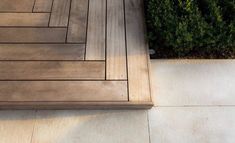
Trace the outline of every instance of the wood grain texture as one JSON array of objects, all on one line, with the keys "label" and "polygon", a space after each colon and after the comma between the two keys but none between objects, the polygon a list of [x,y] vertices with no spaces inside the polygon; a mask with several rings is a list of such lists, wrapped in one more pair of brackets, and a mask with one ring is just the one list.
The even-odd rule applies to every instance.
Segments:
[{"label": "wood grain texture", "polygon": [[62,61],[24,61],[26,62],[20,61],[3,61],[1,62],[0,63],[0,80],[82,80],[86,79],[97,80],[104,80],[105,78],[105,63],[103,62],[76,62],[66,61],[68,62]]},{"label": "wood grain texture", "polygon": [[72,0],[70,16],[68,29],[68,33],[67,42],[70,43],[86,43],[86,37],[87,23],[88,5],[88,0]]},{"label": "wood grain texture", "polygon": [[107,0],[107,51],[107,57],[106,62],[107,60],[106,68],[107,72],[106,73],[106,78],[112,80],[114,80],[127,79],[126,58],[126,52],[125,37],[125,33],[124,12],[124,6],[123,1],[119,0]]},{"label": "wood grain texture", "polygon": [[48,13],[0,13],[0,26],[45,26],[43,27],[48,26],[49,18],[50,14]]},{"label": "wood grain texture", "polygon": [[125,0],[125,4],[126,8],[125,7],[126,15],[126,28],[127,40],[128,68],[128,72],[129,94],[129,100],[132,101],[151,101],[150,84],[149,77],[148,58],[149,60],[148,54],[148,50],[147,41],[145,37],[145,29],[143,7],[143,0]]},{"label": "wood grain texture", "polygon": [[65,28],[0,28],[0,43],[59,43],[64,43],[66,38],[66,33],[67,29]]},{"label": "wood grain texture", "polygon": [[51,16],[50,22],[49,26],[54,27],[66,27],[68,24],[69,15],[70,7],[71,0],[54,0],[53,5]]},{"label": "wood grain texture", "polygon": [[33,7],[34,3],[34,0],[0,0],[0,12],[32,12]]},{"label": "wood grain texture", "polygon": [[87,39],[86,56],[86,60],[105,60],[105,41],[106,23],[106,0],[90,0],[89,5],[89,9],[88,26]]},{"label": "wood grain texture", "polygon": [[33,12],[51,12],[51,9],[53,0],[36,0],[35,3],[34,7]]},{"label": "wood grain texture", "polygon": [[[149,62],[148,48],[145,36],[145,29],[143,9],[143,0],[20,0],[0,0],[0,103],[0,109],[141,109],[145,109],[153,106],[150,95]],[[1,6],[12,12],[5,11],[1,12]],[[42,15],[47,15],[45,20]],[[34,7],[30,2],[35,3]]]},{"label": "wood grain texture", "polygon": [[48,102],[44,101],[40,102],[32,102],[34,101],[28,102],[19,102],[21,101],[16,102],[12,101],[13,102],[2,101],[4,102],[0,102],[0,109],[40,109],[64,109],[91,109],[95,110],[100,109],[150,109],[153,105],[153,103],[151,102],[128,102],[124,101],[122,102],[118,101],[104,102],[101,101],[97,102],[78,102]]},{"label": "wood grain texture", "polygon": [[0,60],[62,60],[60,61],[67,60],[84,60],[85,46],[84,44],[0,44]]},{"label": "wood grain texture", "polygon": [[74,101],[72,102],[79,101],[127,101],[128,97],[127,96],[127,81],[0,81],[0,101],[38,101],[36,102],[45,101],[49,102],[51,101],[55,102],[60,101]]}]

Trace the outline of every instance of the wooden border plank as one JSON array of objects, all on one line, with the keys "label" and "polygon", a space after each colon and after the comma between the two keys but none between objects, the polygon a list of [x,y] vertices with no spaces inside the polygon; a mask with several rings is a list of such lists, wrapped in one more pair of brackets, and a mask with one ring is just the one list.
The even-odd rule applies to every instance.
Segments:
[{"label": "wooden border plank", "polygon": [[106,51],[107,49],[106,63],[107,61],[106,68],[107,72],[106,73],[106,78],[110,80],[114,80],[127,79],[126,58],[126,51],[125,36],[125,32],[124,11],[124,5],[122,0],[107,0],[107,46]]},{"label": "wooden border plank", "polygon": [[48,13],[0,13],[0,26],[31,26],[42,27],[46,27],[48,26],[49,18],[50,14]]},{"label": "wooden border plank", "polygon": [[40,60],[44,61],[49,60],[56,60],[60,61],[71,60],[84,60],[85,46],[85,44],[0,44],[0,60]]},{"label": "wooden border plank", "polygon": [[11,44],[16,43],[65,43],[66,37],[67,28],[0,28],[0,43],[7,43]]},{"label": "wooden border plank", "polygon": [[71,0],[54,0],[51,15],[49,26],[54,27],[67,27],[69,18],[69,14],[70,10]]},{"label": "wooden border plank", "polygon": [[126,23],[127,44],[128,64],[128,72],[129,94],[129,99],[132,103],[134,101],[138,102],[151,101],[150,83],[149,74],[149,68],[148,61],[149,59],[148,54],[148,50],[147,41],[145,36],[146,28],[144,23],[144,19],[143,0],[125,0]]},{"label": "wooden border plank", "polygon": [[86,57],[85,59],[88,60],[105,60],[105,45],[106,19],[106,0],[90,0],[89,5],[88,27],[87,38]]},{"label": "wooden border plank", "polygon": [[0,5],[0,12],[32,12],[33,7],[34,3],[34,0],[1,0]]},{"label": "wooden border plank", "polygon": [[76,61],[77,62],[71,61],[1,61],[0,64],[0,80],[86,80],[104,80],[105,78],[105,62],[88,62],[80,61],[82,62]]},{"label": "wooden border plank", "polygon": [[126,101],[128,100],[127,91],[127,81],[0,81],[0,102],[23,102],[21,101],[28,102],[32,101],[41,102],[45,101],[48,102],[62,102],[60,101],[66,102],[70,101],[74,102],[79,101],[79,102],[86,101]]},{"label": "wooden border plank", "polygon": [[124,102],[126,101],[118,102],[104,102],[100,101],[102,102],[0,102],[0,109],[41,109],[45,110],[43,109],[73,109],[71,110],[78,109],[93,109],[91,110],[98,109],[140,109],[150,109],[153,105],[153,103],[151,102]]},{"label": "wooden border plank", "polygon": [[86,39],[87,23],[88,5],[88,0],[72,0],[70,16],[68,30],[67,42],[70,43],[86,43]]}]

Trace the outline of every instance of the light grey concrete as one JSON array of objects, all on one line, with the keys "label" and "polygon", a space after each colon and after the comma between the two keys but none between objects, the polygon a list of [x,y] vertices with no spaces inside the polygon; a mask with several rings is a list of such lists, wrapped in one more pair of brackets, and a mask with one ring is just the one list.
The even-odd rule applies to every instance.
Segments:
[{"label": "light grey concrete", "polygon": [[68,110],[60,111],[0,111],[0,143],[127,143],[149,143],[148,121],[147,112],[146,110],[129,111],[125,110],[117,111],[119,110],[86,111],[88,110],[66,111]]},{"label": "light grey concrete", "polygon": [[149,122],[151,143],[235,143],[235,64],[235,60],[152,60],[153,92],[154,90],[153,98],[155,103],[155,107],[149,111]]},{"label": "light grey concrete", "polygon": [[148,143],[149,141],[147,115],[147,111],[115,111],[109,110],[111,111],[38,111],[37,115],[33,138],[32,143],[95,143],[132,143]]},{"label": "light grey concrete", "polygon": [[0,143],[31,143],[33,129],[35,121],[35,111],[0,111]]},{"label": "light grey concrete", "polygon": [[235,105],[235,60],[151,60],[152,67],[152,71],[153,83],[154,94],[153,98],[156,106],[168,106],[203,105]]},{"label": "light grey concrete", "polygon": [[149,113],[151,143],[235,143],[235,107],[154,107]]}]

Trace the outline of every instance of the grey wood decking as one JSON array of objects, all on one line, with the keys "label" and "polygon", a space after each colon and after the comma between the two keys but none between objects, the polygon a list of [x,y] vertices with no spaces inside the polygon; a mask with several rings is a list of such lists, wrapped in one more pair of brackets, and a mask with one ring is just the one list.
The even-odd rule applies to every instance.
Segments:
[{"label": "grey wood decking", "polygon": [[52,109],[57,108],[61,109],[74,108],[90,108],[94,109],[103,108],[149,108],[152,106],[150,82],[148,48],[145,36],[145,27],[143,9],[143,0],[22,0],[19,4],[17,0],[0,0],[0,75],[0,109],[14,108],[21,109],[41,108]]}]

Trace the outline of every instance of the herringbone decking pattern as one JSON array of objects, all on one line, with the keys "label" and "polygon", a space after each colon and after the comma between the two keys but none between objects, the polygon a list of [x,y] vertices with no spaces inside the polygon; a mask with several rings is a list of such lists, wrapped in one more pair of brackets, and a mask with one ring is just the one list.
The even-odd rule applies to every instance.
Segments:
[{"label": "herringbone decking pattern", "polygon": [[143,0],[0,0],[0,108],[108,108],[148,108],[152,106],[150,88],[148,56],[143,12]]}]

